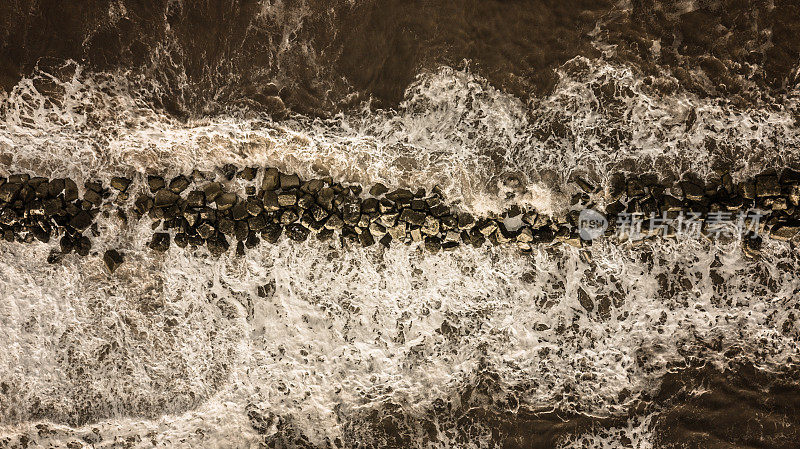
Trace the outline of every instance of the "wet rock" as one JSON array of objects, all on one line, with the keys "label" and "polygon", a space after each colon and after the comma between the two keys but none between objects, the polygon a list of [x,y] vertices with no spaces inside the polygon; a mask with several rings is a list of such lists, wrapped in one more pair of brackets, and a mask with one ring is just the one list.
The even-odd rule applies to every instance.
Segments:
[{"label": "wet rock", "polygon": [[431,216],[426,216],[424,223],[421,228],[422,232],[427,235],[434,236],[438,235],[440,231],[440,222],[435,218]]},{"label": "wet rock", "polygon": [[257,235],[256,232],[251,231],[248,235],[244,243],[246,248],[251,249],[255,248],[260,242],[260,240]]},{"label": "wet rock", "polygon": [[314,204],[309,207],[308,212],[315,221],[319,222],[323,222],[328,216],[327,211],[317,204]]},{"label": "wet rock", "polygon": [[248,219],[248,226],[250,230],[255,231],[260,231],[264,229],[267,225],[265,217],[262,213],[259,215],[255,216]]},{"label": "wet rock", "polygon": [[324,228],[332,230],[340,230],[343,228],[344,224],[343,220],[336,214],[331,214],[328,218],[325,223]]},{"label": "wet rock", "polygon": [[376,197],[383,195],[389,191],[387,187],[381,183],[377,183],[370,189],[369,193],[371,196]]},{"label": "wet rock", "polygon": [[206,222],[202,224],[198,227],[196,231],[198,235],[204,239],[207,239],[214,235],[217,231],[211,223]]},{"label": "wet rock", "polygon": [[342,205],[342,217],[345,223],[351,226],[355,226],[358,225],[361,215],[361,203],[355,200],[350,200]]},{"label": "wet rock", "polygon": [[278,195],[277,200],[278,198],[278,203],[280,207],[287,207],[295,205],[297,201],[297,194],[294,192],[285,192]]},{"label": "wet rock", "polygon": [[770,237],[777,240],[786,241],[790,240],[800,233],[800,226],[796,225],[781,223],[773,227],[770,232]]},{"label": "wet rock", "polygon": [[239,173],[239,177],[244,180],[249,181],[251,181],[255,179],[257,172],[258,168],[256,167],[246,167]]},{"label": "wet rock", "polygon": [[277,243],[283,230],[282,226],[276,223],[268,223],[265,227],[261,232],[262,238],[268,242],[272,244]]},{"label": "wet rock", "polygon": [[249,228],[247,222],[243,221],[236,221],[234,228],[234,235],[236,240],[241,241],[245,240],[249,233]]},{"label": "wet rock", "polygon": [[282,190],[295,189],[300,187],[300,180],[297,174],[286,174],[280,173],[280,186]]},{"label": "wet rock", "polygon": [[218,220],[217,225],[217,230],[226,235],[233,235],[235,231],[235,222],[232,220],[227,218],[223,218]]},{"label": "wet rock", "polygon": [[324,187],[326,188],[321,189],[316,196],[317,202],[320,206],[330,212],[333,208],[333,202],[335,195],[335,193],[333,189],[329,187]]},{"label": "wet rock", "polygon": [[112,177],[110,183],[110,187],[120,192],[125,192],[128,188],[131,183],[130,179],[123,177]]},{"label": "wet rock", "polygon": [[390,228],[396,225],[399,214],[395,213],[383,213],[379,218],[379,222],[385,227]]},{"label": "wet rock", "polygon": [[57,179],[54,179],[49,182],[49,193],[51,197],[55,197],[59,195],[64,190],[65,186],[65,181],[62,177]]},{"label": "wet rock", "polygon": [[77,200],[78,196],[78,190],[77,185],[72,179],[66,178],[64,182],[65,183],[64,190],[64,200],[67,202],[71,202]]},{"label": "wet rock", "polygon": [[100,194],[93,190],[90,189],[85,191],[83,199],[95,206],[99,206],[102,202],[102,198]]},{"label": "wet rock", "polygon": [[198,190],[194,190],[188,193],[187,200],[187,206],[192,207],[201,207],[205,206],[205,195],[203,191]]},{"label": "wet rock", "polygon": [[176,233],[173,240],[176,245],[181,248],[185,248],[188,244],[189,242],[189,238],[187,234],[181,232],[181,233]]},{"label": "wet rock", "polygon": [[427,236],[424,240],[425,249],[430,252],[434,253],[439,251],[442,247],[441,241],[438,237],[432,236]]},{"label": "wet rock", "polygon": [[75,252],[79,255],[83,257],[88,256],[91,250],[92,244],[90,239],[86,236],[80,235],[75,240]]},{"label": "wet rock", "polygon": [[468,229],[472,227],[474,223],[474,219],[472,215],[468,213],[459,213],[457,217],[458,222],[457,223],[458,229],[463,230]]},{"label": "wet rock", "polygon": [[250,214],[247,208],[247,202],[239,202],[234,205],[231,210],[232,212],[232,218],[237,221],[242,220],[249,218]]},{"label": "wet rock", "polygon": [[246,209],[249,215],[256,216],[260,214],[263,210],[263,204],[260,198],[252,197],[254,198],[249,198],[246,202]]},{"label": "wet rock", "polygon": [[206,184],[203,188],[203,192],[205,196],[205,201],[210,203],[215,201],[223,192],[221,183],[217,182],[213,182]]},{"label": "wet rock", "polygon": [[218,211],[224,211],[229,209],[233,207],[236,202],[238,198],[235,193],[229,192],[219,194],[214,201],[216,205]]},{"label": "wet rock", "polygon": [[69,226],[73,229],[78,231],[82,231],[86,229],[92,224],[93,218],[89,212],[82,210],[75,215],[69,222]]},{"label": "wet rock", "polygon": [[151,192],[152,193],[156,193],[165,187],[165,181],[163,177],[159,176],[148,176],[147,178],[148,186]]},{"label": "wet rock", "polygon": [[412,209],[407,208],[403,209],[399,217],[399,220],[416,226],[422,226],[425,222],[426,216],[427,216],[424,212],[416,211]]},{"label": "wet rock", "polygon": [[64,201],[60,198],[53,198],[45,200],[42,204],[44,214],[49,215],[49,216],[63,214],[64,212]]},{"label": "wet rock", "polygon": [[592,312],[594,308],[594,304],[588,294],[583,288],[579,287],[578,290],[578,299],[581,306],[588,312]]},{"label": "wet rock", "polygon": [[232,180],[234,176],[235,176],[237,171],[237,167],[233,164],[225,164],[220,170],[222,174],[228,181]]},{"label": "wet rock", "polygon": [[317,239],[320,241],[327,241],[331,240],[334,235],[334,231],[330,229],[321,229],[317,234]]},{"label": "wet rock", "polygon": [[288,238],[295,241],[301,242],[306,240],[310,232],[307,228],[297,223],[292,223],[286,227],[286,233]]},{"label": "wet rock", "polygon": [[696,201],[701,201],[705,195],[705,191],[704,187],[690,181],[681,181],[680,184],[681,189],[685,198],[689,200]]},{"label": "wet rock", "polygon": [[149,247],[154,250],[160,252],[165,252],[169,249],[170,243],[170,234],[166,233],[155,233],[152,238],[151,242],[149,243]]},{"label": "wet rock", "polygon": [[485,220],[480,223],[476,224],[477,229],[483,236],[487,237],[494,233],[497,229],[497,223],[492,220]]},{"label": "wet rock", "polygon": [[113,274],[116,270],[124,261],[123,256],[115,249],[111,249],[104,252],[103,261],[105,265],[109,272]]},{"label": "wet rock", "polygon": [[778,181],[778,177],[775,175],[762,175],[756,177],[756,197],[779,196],[780,194],[780,185]]},{"label": "wet rock", "polygon": [[263,206],[265,211],[270,212],[275,212],[280,210],[280,206],[277,194],[273,191],[266,191],[263,196],[262,200]]},{"label": "wet rock", "polygon": [[366,229],[359,234],[359,238],[360,242],[363,247],[367,247],[373,245],[375,242],[374,238],[370,231]]},{"label": "wet rock", "polygon": [[384,247],[388,248],[391,246],[391,242],[393,239],[391,235],[387,233],[380,238],[379,243]]},{"label": "wet rock", "polygon": [[280,175],[279,171],[275,168],[267,168],[262,179],[261,189],[265,191],[274,191],[279,187],[280,183]]},{"label": "wet rock", "polygon": [[406,189],[398,189],[385,195],[385,198],[396,203],[410,203],[414,197],[413,193]]},{"label": "wet rock", "polygon": [[180,198],[180,196],[173,192],[166,189],[162,189],[157,192],[155,196],[154,203],[155,207],[162,208],[170,207],[176,203]]},{"label": "wet rock", "polygon": [[22,184],[13,182],[7,182],[0,187],[0,201],[8,203],[12,202],[15,199],[22,188]]},{"label": "wet rock", "polygon": [[190,184],[190,180],[183,175],[179,175],[171,180],[169,185],[169,189],[173,192],[177,194],[181,193],[187,188],[188,188]]},{"label": "wet rock", "polygon": [[289,210],[284,210],[282,214],[281,215],[280,220],[281,224],[286,225],[294,222],[298,220],[299,217],[297,213],[293,210],[291,209],[287,209]]},{"label": "wet rock", "polygon": [[217,257],[227,252],[230,246],[225,235],[220,233],[216,233],[210,238],[206,242],[207,248],[212,256]]}]

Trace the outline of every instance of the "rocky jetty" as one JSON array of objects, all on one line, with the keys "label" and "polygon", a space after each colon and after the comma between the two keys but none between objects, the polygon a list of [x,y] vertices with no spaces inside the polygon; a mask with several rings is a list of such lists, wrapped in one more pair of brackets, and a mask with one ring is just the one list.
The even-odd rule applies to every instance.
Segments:
[{"label": "rocky jetty", "polygon": [[[5,241],[23,242],[59,240],[59,246],[50,253],[49,261],[55,263],[68,252],[88,256],[92,247],[91,236],[100,235],[94,220],[106,203],[112,201],[121,219],[151,220],[154,232],[148,246],[156,252],[167,252],[172,246],[196,248],[204,246],[216,257],[235,247],[238,255],[264,242],[272,244],[285,237],[293,241],[340,239],[342,244],[363,246],[419,243],[427,252],[449,251],[461,245],[508,245],[527,253],[536,245],[557,241],[579,246],[591,245],[591,240],[581,235],[581,210],[592,209],[605,218],[604,236],[618,235],[621,216],[655,217],[674,220],[686,213],[697,217],[702,233],[710,235],[708,216],[732,218],[738,212],[757,209],[763,213],[758,222],[748,221],[748,233],[789,241],[800,233],[800,173],[791,169],[763,173],[750,180],[734,184],[729,175],[706,182],[691,176],[669,186],[660,183],[656,175],[613,176],[608,189],[602,191],[583,179],[575,178],[571,209],[561,221],[514,205],[498,217],[476,217],[452,208],[439,190],[390,189],[379,183],[367,189],[359,185],[344,185],[327,178],[305,180],[272,168],[224,166],[218,175],[196,172],[167,179],[157,175],[144,176],[142,186],[134,193],[131,187],[138,184],[126,177],[112,177],[108,188],[98,181],[86,182],[81,190],[72,179],[48,179],[19,173],[0,179],[0,230]],[[124,262],[117,250],[108,250],[102,259],[111,273]],[[643,227],[644,236],[673,236],[676,230],[667,225],[654,230]],[[745,241],[745,254],[757,254],[761,238]]]}]

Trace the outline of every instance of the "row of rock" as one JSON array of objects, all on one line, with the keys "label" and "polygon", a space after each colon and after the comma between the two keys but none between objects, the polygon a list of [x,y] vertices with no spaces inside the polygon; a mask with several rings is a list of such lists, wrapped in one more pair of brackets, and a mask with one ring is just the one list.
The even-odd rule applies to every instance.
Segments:
[{"label": "row of rock", "polygon": [[[265,240],[274,244],[284,235],[293,241],[303,241],[313,234],[321,241],[339,237],[344,245],[365,245],[420,242],[427,251],[451,250],[462,244],[479,247],[485,244],[512,244],[525,253],[535,244],[562,241],[578,246],[588,243],[580,238],[579,210],[596,207],[595,201],[604,201],[609,235],[615,231],[615,217],[624,212],[644,215],[697,212],[704,216],[713,211],[738,211],[756,207],[769,213],[760,226],[774,238],[788,240],[798,233],[800,217],[800,173],[792,170],[764,173],[742,183],[733,183],[729,175],[707,183],[691,176],[672,186],[663,186],[655,175],[614,176],[606,193],[582,179],[574,179],[580,190],[573,198],[573,207],[562,222],[554,222],[550,217],[513,206],[501,216],[477,218],[451,208],[438,190],[389,189],[378,183],[367,192],[359,185],[343,185],[328,178],[301,180],[297,175],[281,173],[275,168],[224,166],[217,175],[199,172],[167,179],[156,175],[146,176],[146,187],[131,193],[132,179],[113,177],[107,189],[100,181],[85,182],[81,196],[77,184],[72,179],[49,179],[19,174],[0,179],[0,230],[4,239],[17,242],[46,241],[60,236],[59,247],[48,258],[52,263],[71,252],[87,256],[92,249],[88,234],[99,235],[95,219],[99,213],[109,214],[103,203],[113,200],[120,218],[151,219],[154,233],[149,245],[155,251],[166,252],[173,243],[180,247],[206,247],[212,255],[222,255],[234,243],[239,254]],[[104,254],[104,262],[112,272],[124,260],[120,253],[111,249]]]}]

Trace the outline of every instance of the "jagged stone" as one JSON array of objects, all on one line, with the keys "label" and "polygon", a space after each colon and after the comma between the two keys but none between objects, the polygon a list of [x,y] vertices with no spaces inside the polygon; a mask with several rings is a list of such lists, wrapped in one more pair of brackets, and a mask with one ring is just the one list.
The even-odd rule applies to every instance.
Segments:
[{"label": "jagged stone", "polygon": [[103,261],[105,265],[109,272],[113,274],[120,265],[123,264],[124,260],[123,256],[115,249],[111,249],[104,252]]},{"label": "jagged stone", "polygon": [[235,193],[229,192],[221,193],[214,201],[216,205],[218,211],[224,211],[232,208],[238,199]]},{"label": "jagged stone", "polygon": [[256,233],[256,232],[251,231],[248,235],[244,243],[245,247],[249,249],[252,249],[256,247],[260,242],[260,240]]},{"label": "jagged stone", "polygon": [[361,205],[359,201],[354,199],[347,202],[342,205],[342,215],[343,221],[347,224],[352,226],[356,226],[359,222],[361,215]]},{"label": "jagged stone", "polygon": [[284,192],[278,195],[278,203],[280,207],[285,207],[294,206],[297,201],[297,194],[294,192]]},{"label": "jagged stone", "polygon": [[773,227],[770,232],[770,237],[773,239],[785,241],[791,240],[793,238],[800,232],[800,226],[796,225],[780,223]]},{"label": "jagged stone", "polygon": [[412,209],[407,208],[403,209],[399,217],[399,220],[416,226],[422,226],[425,222],[426,216],[427,216],[424,212],[416,211]]},{"label": "jagged stone", "polygon": [[321,229],[317,234],[317,239],[320,241],[326,241],[331,240],[334,234],[334,231],[330,229]]},{"label": "jagged stone", "polygon": [[588,312],[592,312],[594,308],[594,303],[586,292],[580,286],[578,289],[578,300],[581,306]]},{"label": "jagged stone", "polygon": [[425,201],[421,199],[412,199],[411,202],[411,209],[418,211],[426,211],[428,208],[428,203]]},{"label": "jagged stone", "polygon": [[187,234],[181,232],[176,234],[175,235],[173,239],[174,243],[179,247],[181,248],[185,248],[188,244],[189,242],[189,238]]},{"label": "jagged stone", "polygon": [[246,202],[239,202],[233,206],[231,210],[232,212],[232,218],[237,221],[247,219],[250,215],[248,211]]},{"label": "jagged stone", "polygon": [[235,176],[237,171],[237,167],[233,164],[228,163],[230,164],[226,164],[221,167],[220,171],[225,178],[226,179],[230,181]]},{"label": "jagged stone", "polygon": [[420,229],[415,227],[416,228],[410,228],[409,233],[413,242],[421,242],[423,239],[423,235]]},{"label": "jagged stone", "polygon": [[239,177],[244,180],[249,181],[251,181],[255,179],[258,169],[257,167],[246,167],[239,173]]},{"label": "jagged stone", "polygon": [[383,246],[387,248],[389,248],[393,239],[391,235],[387,233],[380,238],[379,243]]},{"label": "jagged stone", "polygon": [[287,209],[282,212],[280,219],[281,224],[286,225],[293,223],[297,221],[299,217],[295,211],[291,209]]},{"label": "jagged stone", "polygon": [[173,192],[177,194],[181,193],[187,188],[188,188],[190,184],[190,180],[183,175],[179,175],[171,180],[169,185],[169,189]]},{"label": "jagged stone", "polygon": [[428,235],[432,235],[434,236],[439,234],[440,228],[440,221],[433,217],[428,215],[425,218],[424,224],[422,225],[421,230],[424,234]]},{"label": "jagged stone", "polygon": [[209,251],[211,255],[217,257],[227,252],[229,248],[229,243],[225,235],[221,233],[215,233],[211,238],[207,239],[206,244]]},{"label": "jagged stone", "polygon": [[275,168],[267,168],[262,179],[261,189],[265,191],[274,191],[279,187],[280,183],[280,175],[279,171]]},{"label": "jagged stone", "polygon": [[205,195],[203,191],[198,190],[194,190],[188,193],[187,200],[187,205],[190,207],[201,207],[205,206]]},{"label": "jagged stone", "polygon": [[69,226],[73,229],[78,231],[82,231],[86,229],[92,224],[93,218],[89,212],[82,210],[72,217],[69,222]]},{"label": "jagged stone", "polygon": [[245,240],[249,232],[249,227],[247,221],[236,221],[234,227],[234,235],[237,241],[241,241]]},{"label": "jagged stone", "polygon": [[398,189],[384,195],[386,199],[387,199],[396,203],[410,203],[414,199],[414,195],[409,190],[405,189]]},{"label": "jagged stone", "polygon": [[80,256],[84,257],[88,256],[91,250],[92,245],[91,241],[87,236],[79,235],[75,240],[75,252]]},{"label": "jagged stone", "polygon": [[318,193],[325,186],[323,181],[320,179],[312,179],[312,180],[305,182],[301,188],[302,191],[307,193],[314,194]]},{"label": "jagged stone", "polygon": [[434,253],[440,251],[442,246],[441,241],[438,237],[432,236],[427,236],[424,240],[425,244],[425,249],[428,251]]},{"label": "jagged stone", "polygon": [[300,180],[297,174],[286,174],[280,173],[280,186],[282,190],[294,189],[300,187]]},{"label": "jagged stone", "polygon": [[690,200],[694,201],[698,201],[702,200],[705,194],[705,190],[704,187],[690,181],[681,181],[680,184],[684,198]]},{"label": "jagged stone", "polygon": [[359,239],[361,244],[363,247],[367,247],[373,245],[375,242],[374,238],[370,231],[368,229],[364,229],[359,235]]},{"label": "jagged stone", "polygon": [[343,220],[337,214],[333,214],[328,217],[325,223],[324,228],[332,230],[340,230],[343,228],[344,224]]},{"label": "jagged stone", "polygon": [[266,191],[263,196],[263,205],[264,209],[268,212],[275,212],[280,210],[280,205],[278,199],[278,195],[273,191]]},{"label": "jagged stone", "polygon": [[155,207],[162,208],[170,207],[176,203],[180,198],[180,196],[169,190],[166,189],[162,189],[157,192],[155,196],[154,203]]},{"label": "jagged stone", "polygon": [[276,223],[268,223],[261,233],[262,237],[268,242],[272,244],[277,243],[283,230],[282,226]]},{"label": "jagged stone", "polygon": [[213,225],[210,223],[206,222],[197,227],[197,234],[204,239],[207,239],[212,236],[217,232]]},{"label": "jagged stone", "polygon": [[51,197],[55,197],[62,193],[65,187],[65,180],[62,178],[58,178],[50,181],[49,184],[49,194]]},{"label": "jagged stone", "polygon": [[148,176],[147,178],[148,186],[151,192],[155,194],[166,186],[164,178],[160,176]]},{"label": "jagged stone", "polygon": [[306,240],[310,232],[307,228],[297,223],[292,223],[285,227],[286,231],[287,237],[292,240],[300,242]]},{"label": "jagged stone", "polygon": [[110,182],[110,186],[114,189],[120,192],[125,192],[128,188],[131,183],[130,179],[123,177],[112,177]]},{"label": "jagged stone", "polygon": [[203,188],[203,192],[205,197],[205,201],[209,203],[215,201],[223,192],[221,183],[217,182],[213,182],[206,184]]},{"label": "jagged stone", "polygon": [[376,183],[370,190],[369,192],[371,196],[376,197],[383,195],[389,191],[387,187],[381,183]]},{"label": "jagged stone", "polygon": [[780,185],[778,181],[778,177],[775,175],[762,175],[756,177],[756,197],[780,196]]},{"label": "jagged stone", "polygon": [[0,187],[0,201],[8,203],[12,202],[17,196],[22,188],[22,184],[14,182],[7,182]]},{"label": "jagged stone", "polygon": [[64,193],[64,201],[71,202],[77,200],[78,196],[78,190],[77,185],[71,178],[66,178],[64,182],[65,182]]},{"label": "jagged stone", "polygon": [[248,219],[248,226],[250,230],[255,231],[259,231],[263,230],[266,226],[266,220],[264,214],[259,215],[255,216]]},{"label": "jagged stone", "polygon": [[230,235],[234,234],[235,226],[235,222],[232,220],[227,218],[223,218],[218,220],[217,225],[217,230],[222,233],[226,235]]},{"label": "jagged stone", "polygon": [[329,212],[333,209],[333,202],[335,195],[335,193],[333,189],[329,187],[324,187],[326,188],[321,189],[316,196],[318,204]]}]

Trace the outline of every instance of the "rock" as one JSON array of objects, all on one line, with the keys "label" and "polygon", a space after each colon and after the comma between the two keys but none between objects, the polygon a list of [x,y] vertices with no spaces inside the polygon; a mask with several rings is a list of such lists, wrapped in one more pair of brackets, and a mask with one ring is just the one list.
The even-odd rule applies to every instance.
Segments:
[{"label": "rock", "polygon": [[395,213],[383,213],[379,218],[380,223],[385,227],[390,228],[396,225],[399,214]]},{"label": "rock", "polygon": [[188,193],[187,200],[187,205],[190,207],[201,207],[205,206],[205,195],[203,191],[198,190],[194,190]]},{"label": "rock", "polygon": [[247,208],[247,202],[239,202],[234,205],[231,210],[232,212],[232,218],[237,221],[243,220],[249,218],[250,214]]},{"label": "rock", "polygon": [[431,216],[426,216],[423,224],[421,230],[424,234],[434,236],[438,235],[440,230],[440,224],[439,220]]},{"label": "rock", "polygon": [[396,212],[396,210],[395,206],[393,202],[385,198],[380,200],[379,205],[379,209],[380,213],[384,214],[389,213]]},{"label": "rock", "polygon": [[297,221],[299,217],[297,213],[293,209],[284,210],[280,217],[281,224],[286,225]]},{"label": "rock", "polygon": [[237,241],[242,241],[246,239],[249,232],[249,228],[246,221],[236,221],[234,227],[234,235]]},{"label": "rock", "polygon": [[228,180],[232,180],[235,175],[237,171],[237,167],[233,164],[228,163],[230,164],[225,164],[220,170],[224,177]]},{"label": "rock", "polygon": [[696,201],[701,201],[705,195],[705,191],[704,187],[690,181],[681,181],[680,184],[684,197],[689,200]]},{"label": "rock", "polygon": [[230,235],[234,234],[235,230],[235,222],[232,220],[227,218],[223,218],[218,220],[217,225],[217,230],[222,233],[226,235]]},{"label": "rock", "polygon": [[270,212],[274,212],[280,210],[280,205],[278,199],[278,195],[273,191],[268,190],[264,193],[263,198],[263,204],[264,210]]},{"label": "rock", "polygon": [[425,201],[421,199],[416,199],[416,198],[411,200],[411,209],[419,211],[426,211],[428,208],[428,203]]},{"label": "rock", "polygon": [[325,223],[324,228],[332,230],[341,230],[344,225],[343,221],[337,214],[333,214],[328,217]]},{"label": "rock", "polygon": [[278,195],[278,203],[280,207],[286,207],[295,205],[297,201],[297,196],[295,192],[285,192]]},{"label": "rock", "polygon": [[800,185],[793,185],[790,189],[788,196],[789,201],[790,201],[793,206],[800,206]]},{"label": "rock", "polygon": [[592,193],[595,191],[595,187],[591,184],[582,178],[580,177],[576,177],[575,180],[576,183],[580,189],[587,193]]},{"label": "rock", "polygon": [[406,189],[398,189],[385,195],[385,198],[396,203],[409,203],[414,197],[413,193]]},{"label": "rock", "polygon": [[780,194],[780,185],[778,181],[778,177],[775,175],[762,175],[756,177],[756,197],[779,196]]},{"label": "rock", "polygon": [[451,213],[450,207],[444,204],[441,204],[433,206],[430,209],[430,213],[434,216],[438,218],[442,217]]},{"label": "rock", "polygon": [[423,240],[423,236],[420,229],[418,228],[413,228],[411,229],[410,229],[409,233],[413,242],[419,242]]},{"label": "rock", "polygon": [[182,233],[177,233],[174,237],[174,242],[177,246],[181,248],[185,248],[188,244],[189,243],[189,239],[187,234],[180,232]]},{"label": "rock", "polygon": [[76,184],[71,178],[66,178],[64,182],[65,182],[64,193],[64,200],[67,202],[71,202],[77,200],[78,196],[78,189]]},{"label": "rock", "polygon": [[244,242],[240,240],[237,243],[236,251],[236,255],[240,257],[245,255],[245,247]]},{"label": "rock", "polygon": [[155,193],[159,191],[165,187],[165,181],[163,177],[159,176],[148,176],[147,179],[148,185],[151,193]]},{"label": "rock", "polygon": [[474,219],[472,215],[468,213],[459,213],[457,217],[458,222],[457,223],[458,229],[463,230],[469,229],[474,224]]},{"label": "rock", "polygon": [[223,194],[222,185],[218,182],[211,182],[203,187],[203,192],[205,196],[205,201],[210,203],[215,201],[219,195]]},{"label": "rock", "polygon": [[88,202],[95,206],[99,206],[102,202],[102,198],[100,194],[93,190],[89,189],[85,191],[83,199]]},{"label": "rock", "polygon": [[175,193],[180,193],[184,191],[190,184],[190,180],[183,175],[179,175],[171,180],[169,185],[169,189]]},{"label": "rock", "polygon": [[280,173],[280,186],[282,190],[285,190],[299,188],[301,183],[299,177],[295,174],[286,174]]},{"label": "rock", "polygon": [[157,192],[155,196],[154,203],[155,207],[162,208],[170,207],[176,203],[180,198],[180,196],[169,190],[166,189],[162,189]]},{"label": "rock", "polygon": [[391,244],[392,239],[393,239],[391,235],[387,233],[379,240],[379,243],[383,246],[387,248],[389,248]]},{"label": "rock", "polygon": [[22,184],[20,183],[7,182],[0,187],[0,201],[8,203],[12,202],[15,199],[22,188]]},{"label": "rock", "polygon": [[325,187],[323,180],[319,179],[312,179],[312,180],[305,182],[301,188],[301,190],[307,193],[314,194],[318,193],[321,189]]},{"label": "rock", "polygon": [[578,290],[578,299],[580,304],[587,312],[591,312],[594,308],[594,304],[588,294],[584,290],[583,288],[579,287]]},{"label": "rock", "polygon": [[258,168],[256,167],[246,167],[239,173],[239,177],[247,181],[252,181],[256,176]]},{"label": "rock", "polygon": [[206,242],[207,247],[209,251],[212,256],[217,257],[227,252],[230,246],[225,235],[220,233],[216,233],[210,238]]},{"label": "rock", "polygon": [[152,238],[151,242],[149,243],[149,247],[154,250],[160,252],[165,252],[169,249],[170,243],[170,234],[166,233],[155,233]]},{"label": "rock", "polygon": [[777,240],[787,241],[790,240],[797,235],[800,231],[800,226],[796,225],[786,224],[777,224],[771,229],[770,233],[770,237]]},{"label": "rock", "polygon": [[207,239],[214,235],[217,231],[211,223],[206,222],[200,225],[197,229],[197,234],[204,239]]},{"label": "rock", "polygon": [[427,236],[424,241],[426,250],[433,253],[437,252],[441,249],[442,245],[441,246],[441,241],[438,237],[432,236]]},{"label": "rock", "polygon": [[302,209],[309,209],[311,206],[316,204],[315,201],[314,197],[309,194],[305,193],[307,194],[301,195],[297,201],[297,206]]},{"label": "rock", "polygon": [[379,200],[375,198],[367,198],[362,202],[361,207],[361,211],[364,213],[369,213],[378,212],[379,208]]},{"label": "rock", "polygon": [[85,236],[81,235],[76,238],[75,245],[75,252],[79,255],[85,257],[89,255],[92,245],[90,239]]},{"label": "rock", "polygon": [[268,242],[272,244],[277,243],[282,232],[283,228],[279,224],[275,223],[268,223],[265,227],[261,232],[262,237]]},{"label": "rock", "polygon": [[219,195],[214,201],[216,205],[218,211],[224,211],[229,209],[233,207],[236,202],[238,198],[236,194],[231,192],[227,192]]},{"label": "rock", "polygon": [[388,188],[384,185],[381,183],[376,183],[370,190],[369,192],[371,196],[376,197],[383,195],[388,192]]},{"label": "rock", "polygon": [[256,216],[260,214],[263,210],[263,202],[258,198],[254,197],[250,198],[246,201],[246,208],[248,213],[252,216]]},{"label": "rock", "polygon": [[332,211],[332,204],[335,194],[334,190],[329,187],[325,187],[318,192],[317,196],[317,203],[322,207],[328,211]]},{"label": "rock", "polygon": [[42,204],[43,213],[50,216],[55,215],[59,215],[64,212],[63,207],[64,209],[63,199],[59,198],[46,199]]},{"label": "rock", "polygon": [[118,267],[124,262],[122,255],[115,249],[111,249],[104,252],[103,261],[105,265],[109,272],[113,274]]},{"label": "rock", "polygon": [[112,177],[110,182],[110,186],[114,189],[120,192],[125,192],[128,188],[131,183],[130,179],[123,177]]},{"label": "rock", "polygon": [[483,222],[476,225],[477,229],[483,236],[487,237],[493,233],[497,230],[497,223],[491,220],[484,220]]},{"label": "rock", "polygon": [[49,194],[51,197],[55,197],[59,195],[63,191],[65,187],[65,181],[62,177],[57,179],[54,179],[49,182]]},{"label": "rock", "polygon": [[69,222],[69,226],[73,229],[77,231],[82,231],[86,229],[92,224],[93,218],[87,211],[81,209]]},{"label": "rock", "polygon": [[275,168],[267,168],[262,179],[261,189],[265,191],[274,191],[279,187],[280,183],[280,175],[279,171]]},{"label": "rock", "polygon": [[286,233],[288,238],[295,241],[301,242],[306,240],[310,232],[308,229],[297,223],[293,223],[286,226]]},{"label": "rock", "polygon": [[355,200],[350,200],[342,205],[342,217],[345,224],[352,226],[356,226],[359,222],[361,215],[361,205],[359,201]]},{"label": "rock", "polygon": [[359,235],[359,240],[363,247],[367,247],[373,245],[375,242],[373,235],[371,233],[368,229],[364,229]]},{"label": "rock", "polygon": [[318,222],[323,222],[328,216],[328,212],[320,206],[314,203],[308,210],[308,211],[313,219]]},{"label": "rock", "polygon": [[519,242],[525,243],[529,243],[533,241],[533,234],[531,228],[530,228],[526,226],[526,227],[521,228],[515,239]]},{"label": "rock", "polygon": [[255,231],[260,231],[264,229],[267,225],[266,220],[263,214],[258,215],[248,219],[248,226],[250,230]]},{"label": "rock", "polygon": [[188,210],[183,213],[183,217],[189,227],[193,227],[197,224],[200,219],[200,214],[201,213]]},{"label": "rock", "polygon": [[334,231],[330,229],[323,229],[317,233],[317,239],[320,241],[326,241],[331,240],[334,234]]},{"label": "rock", "polygon": [[250,232],[247,237],[247,238],[244,243],[246,248],[251,249],[255,248],[260,242],[260,240],[257,235],[256,232]]},{"label": "rock", "polygon": [[399,220],[416,226],[422,226],[425,222],[426,216],[427,216],[424,212],[416,211],[412,209],[407,208],[403,209],[399,217]]}]

